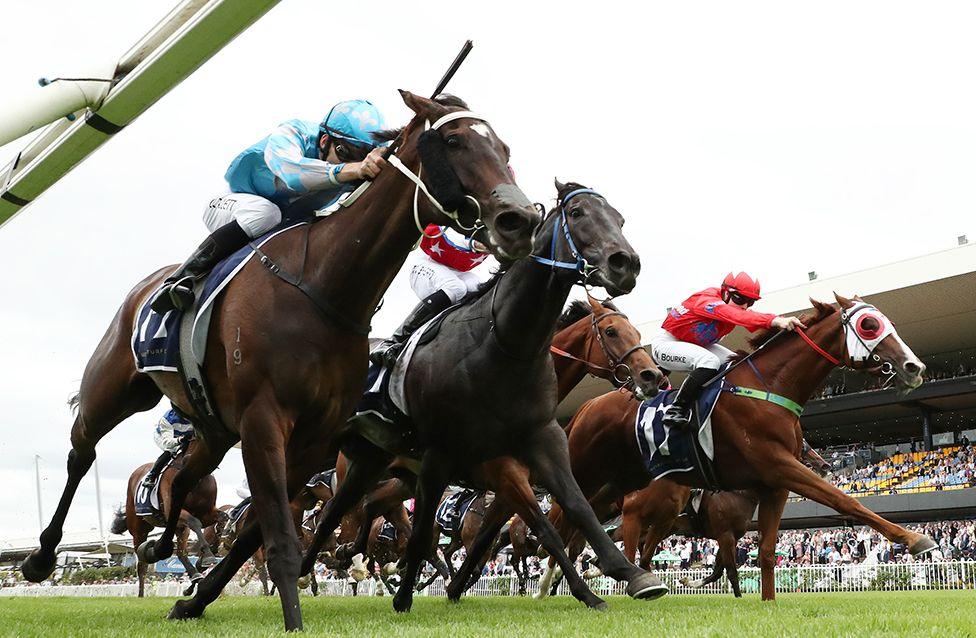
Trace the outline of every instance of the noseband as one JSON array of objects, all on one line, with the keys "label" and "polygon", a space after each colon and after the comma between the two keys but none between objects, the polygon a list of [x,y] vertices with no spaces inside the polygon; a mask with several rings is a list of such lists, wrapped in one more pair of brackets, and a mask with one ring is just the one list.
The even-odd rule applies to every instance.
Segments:
[{"label": "noseband", "polygon": [[[553,354],[585,364],[589,368],[605,373],[607,378],[617,388],[627,388],[632,390],[636,383],[631,369],[626,363],[627,359],[638,350],[643,349],[643,345],[639,344],[632,347],[625,352],[617,359],[613,356],[605,342],[598,325],[604,319],[616,316],[627,318],[625,314],[619,311],[610,311],[600,315],[590,314],[591,329],[610,367],[598,365],[592,362],[575,356],[554,346],[550,346],[550,350]],[[623,370],[623,377],[617,375],[619,370]]]}]

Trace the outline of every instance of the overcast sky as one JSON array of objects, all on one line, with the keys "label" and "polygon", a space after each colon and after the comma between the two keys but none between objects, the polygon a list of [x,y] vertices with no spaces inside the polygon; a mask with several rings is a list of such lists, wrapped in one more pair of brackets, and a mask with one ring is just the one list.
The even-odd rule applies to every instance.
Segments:
[{"label": "overcast sky", "polygon": [[[466,37],[477,45],[449,89],[469,101],[513,149],[512,163],[529,198],[551,203],[554,178],[579,181],[600,190],[627,218],[626,232],[645,264],[637,290],[619,303],[635,321],[648,321],[702,286],[717,285],[728,270],[748,270],[769,290],[802,283],[810,269],[828,276],[950,247],[961,233],[975,238],[976,86],[972,81],[976,8],[971,3],[831,2],[559,3],[495,2],[476,10],[461,3],[370,2],[367,14],[355,3],[285,0],[0,231],[5,276],[0,276],[0,380],[0,540],[33,535],[38,531],[33,471],[33,455],[40,454],[44,516],[49,518],[63,485],[71,419],[65,400],[76,391],[86,362],[128,289],[157,266],[181,261],[205,236],[202,207],[224,188],[222,176],[231,158],[282,120],[299,117],[318,120],[339,99],[368,98],[381,107],[393,125],[408,121],[397,87],[428,94]],[[0,51],[0,106],[40,78],[83,72],[87,63],[116,60],[171,8],[174,0],[69,2],[62,0],[6,0]],[[106,511],[121,500],[130,470],[158,455],[151,434],[163,406],[122,423],[98,448]],[[416,301],[402,274],[395,282],[373,327],[387,334]],[[77,531],[96,526],[94,484],[90,476],[82,485],[65,528]],[[220,503],[234,502],[233,488],[244,475],[236,449],[219,469]],[[0,149],[3,164],[27,143],[25,138]]]}]

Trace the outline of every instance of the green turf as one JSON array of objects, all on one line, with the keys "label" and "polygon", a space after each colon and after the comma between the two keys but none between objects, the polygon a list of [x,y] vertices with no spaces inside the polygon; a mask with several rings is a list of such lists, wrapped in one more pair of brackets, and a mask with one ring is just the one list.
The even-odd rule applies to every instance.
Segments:
[{"label": "green turf", "polygon": [[[497,598],[467,598],[455,606],[442,599],[417,597],[411,614],[398,615],[392,611],[390,598],[303,598],[305,625],[308,635],[382,636],[390,638],[417,636],[503,636],[510,638],[545,636],[592,636],[684,638],[688,636],[800,636],[809,637],[885,635],[896,636],[976,637],[976,591],[936,591],[844,594],[781,594],[775,603],[761,603],[755,595],[737,601],[727,596],[669,596],[653,602],[640,602],[618,597],[610,598],[611,612],[590,612],[567,596],[541,602],[529,599]],[[0,636],[81,636],[147,638],[171,636],[228,636],[281,635],[281,612],[276,598],[228,597],[212,605],[203,619],[181,623],[163,620],[174,599],[0,598]]]}]

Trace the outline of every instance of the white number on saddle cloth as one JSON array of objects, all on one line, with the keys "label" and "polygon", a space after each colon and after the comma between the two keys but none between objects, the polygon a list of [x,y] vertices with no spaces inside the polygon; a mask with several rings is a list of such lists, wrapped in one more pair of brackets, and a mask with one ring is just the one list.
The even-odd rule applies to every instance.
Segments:
[{"label": "white number on saddle cloth", "polygon": [[867,304],[860,304],[845,313],[846,321],[845,325],[846,345],[850,359],[855,362],[865,361],[883,339],[891,335],[904,346],[891,321],[875,307]]}]

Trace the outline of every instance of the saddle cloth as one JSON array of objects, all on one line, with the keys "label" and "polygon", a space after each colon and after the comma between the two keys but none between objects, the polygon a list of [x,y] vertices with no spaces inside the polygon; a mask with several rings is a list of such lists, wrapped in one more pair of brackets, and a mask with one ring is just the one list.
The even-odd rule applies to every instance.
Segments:
[{"label": "saddle cloth", "polygon": [[704,493],[704,489],[692,489],[688,501],[679,516],[686,518],[694,534],[699,535],[704,535],[704,523],[701,510]]},{"label": "saddle cloth", "polygon": [[159,489],[160,479],[175,459],[171,459],[158,474],[156,479],[151,486],[147,487],[144,483],[145,476],[149,473],[148,469],[139,479],[134,497],[135,512],[137,516],[143,517],[164,518],[159,496]]},{"label": "saddle cloth", "polygon": [[395,526],[388,521],[385,520],[377,536],[377,541],[395,542],[397,539],[397,534]]},{"label": "saddle cloth", "polygon": [[673,473],[696,472],[708,476],[701,464],[705,461],[702,455],[709,461],[715,460],[710,417],[721,393],[722,382],[714,382],[704,388],[693,411],[692,423],[683,430],[674,430],[663,423],[663,413],[674,401],[677,390],[670,390],[642,403],[638,410],[635,427],[637,442],[648,471],[655,480]]},{"label": "saddle cloth", "polygon": [[239,523],[243,518],[251,504],[251,497],[246,497],[228,512],[228,522],[225,528],[226,534],[234,531]]},{"label": "saddle cloth", "polygon": [[[140,372],[159,371],[178,371],[179,350],[182,312],[175,310],[160,315],[149,307],[149,302],[155,295],[155,289],[140,306],[131,341],[131,345],[137,368]],[[201,294],[193,330],[194,335],[198,332],[197,322],[222,291],[255,254],[252,245],[260,247],[275,236],[299,225],[298,222],[268,232],[218,264],[207,277]],[[202,348],[193,350],[198,366],[203,364],[205,341]]]},{"label": "saddle cloth", "polygon": [[460,530],[464,519],[473,501],[482,494],[478,490],[468,489],[461,489],[451,495],[440,504],[435,515],[435,521],[447,535],[456,535]]},{"label": "saddle cloth", "polygon": [[307,487],[315,487],[319,485],[327,487],[334,492],[336,491],[336,469],[333,468],[314,475],[306,484]]}]

